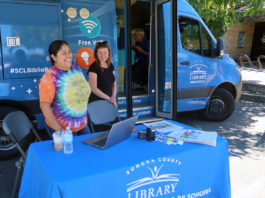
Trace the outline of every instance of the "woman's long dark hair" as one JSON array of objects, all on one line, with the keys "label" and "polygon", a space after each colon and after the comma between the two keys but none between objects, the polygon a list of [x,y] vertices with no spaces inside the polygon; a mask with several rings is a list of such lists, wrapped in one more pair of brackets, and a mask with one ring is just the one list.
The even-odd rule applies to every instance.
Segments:
[{"label": "woman's long dark hair", "polygon": [[58,52],[64,44],[68,45],[69,47],[69,45],[66,41],[62,40],[56,40],[52,42],[49,47],[49,52],[51,60],[52,65],[56,64],[55,63],[51,56],[52,55],[56,56]]},{"label": "woman's long dark hair", "polygon": [[107,48],[108,50],[109,56],[106,62],[108,66],[109,67],[111,63],[111,53],[110,48],[107,42],[108,41],[104,41],[102,42],[97,42],[96,46],[94,50],[94,55],[95,61],[97,66],[100,67],[100,63],[98,58],[97,53],[100,48]]}]

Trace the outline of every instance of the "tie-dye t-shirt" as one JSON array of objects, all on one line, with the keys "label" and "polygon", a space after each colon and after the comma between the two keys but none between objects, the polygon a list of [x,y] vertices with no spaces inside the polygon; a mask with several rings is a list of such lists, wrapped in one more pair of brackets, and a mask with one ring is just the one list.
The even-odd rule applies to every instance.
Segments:
[{"label": "tie-dye t-shirt", "polygon": [[[90,95],[91,91],[89,84],[85,78],[81,69],[77,66],[72,65],[69,71],[65,71],[53,66],[47,71],[41,79],[39,84],[39,88],[40,102],[45,102],[50,103],[53,112],[57,120],[63,128],[70,126],[71,130],[74,132],[78,131],[84,128],[87,124],[87,112],[86,114],[88,99]],[[46,123],[51,127],[51,126],[46,119]]]}]

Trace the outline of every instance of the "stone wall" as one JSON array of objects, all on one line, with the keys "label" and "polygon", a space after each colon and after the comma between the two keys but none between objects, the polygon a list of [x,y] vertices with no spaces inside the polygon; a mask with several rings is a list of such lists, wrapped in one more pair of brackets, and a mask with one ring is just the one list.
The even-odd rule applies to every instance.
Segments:
[{"label": "stone wall", "polygon": [[[249,22],[245,23],[243,23],[240,25],[235,24],[229,27],[227,31],[223,37],[222,38],[224,39],[225,53],[227,53],[231,55],[235,60],[238,60],[241,55],[246,55],[250,57],[252,45],[253,38],[255,26],[255,23]],[[242,47],[237,47],[239,32],[245,32],[245,39],[244,46]]]}]

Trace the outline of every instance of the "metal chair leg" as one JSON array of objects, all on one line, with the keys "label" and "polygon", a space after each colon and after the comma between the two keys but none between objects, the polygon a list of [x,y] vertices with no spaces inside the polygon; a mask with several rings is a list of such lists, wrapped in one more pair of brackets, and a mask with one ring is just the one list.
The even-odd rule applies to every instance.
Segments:
[{"label": "metal chair leg", "polygon": [[96,132],[95,131],[92,123],[90,122],[88,124],[91,134],[92,133]]},{"label": "metal chair leg", "polygon": [[15,178],[13,187],[11,196],[12,198],[16,198],[17,196],[17,187],[18,187],[20,183],[20,177],[22,168],[23,170],[24,158],[22,157],[20,157],[19,161],[16,162],[15,165],[17,167],[17,171],[16,176]]}]

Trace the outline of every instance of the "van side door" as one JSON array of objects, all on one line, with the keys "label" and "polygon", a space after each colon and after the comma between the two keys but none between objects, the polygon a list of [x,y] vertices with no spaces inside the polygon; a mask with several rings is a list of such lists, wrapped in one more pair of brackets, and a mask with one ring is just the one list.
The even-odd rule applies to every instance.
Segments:
[{"label": "van side door", "polygon": [[207,30],[201,22],[193,18],[184,16],[180,16],[178,22],[179,39],[178,50],[178,111],[187,111],[203,109],[206,106],[210,92],[214,84],[213,80],[216,75],[217,71],[217,61],[214,57],[214,53],[215,39],[211,37]]}]

